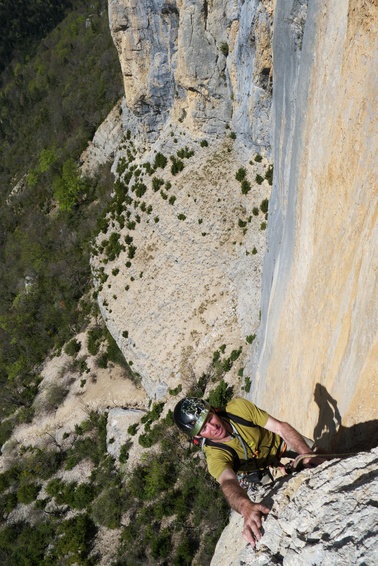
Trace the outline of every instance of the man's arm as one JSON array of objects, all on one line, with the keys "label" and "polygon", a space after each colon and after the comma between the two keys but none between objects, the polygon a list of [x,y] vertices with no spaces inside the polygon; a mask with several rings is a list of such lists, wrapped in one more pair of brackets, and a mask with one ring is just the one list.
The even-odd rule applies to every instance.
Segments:
[{"label": "man's arm", "polygon": [[311,450],[301,435],[292,426],[285,422],[280,421],[270,416],[264,428],[270,431],[279,435],[286,443],[290,448],[299,454],[311,453]]},{"label": "man's arm", "polygon": [[[292,426],[285,422],[280,421],[270,416],[264,428],[279,435],[286,443],[290,448],[299,454],[315,454],[309,447],[299,432],[296,431]],[[324,461],[320,458],[311,458],[303,460],[303,466],[312,467],[320,464]]]},{"label": "man's arm", "polygon": [[223,471],[218,480],[222,490],[231,508],[240,513],[244,519],[244,525],[243,534],[244,538],[254,546],[262,535],[260,530],[262,525],[262,517],[269,513],[269,509],[261,504],[253,503],[249,498],[246,491],[240,487],[236,474],[233,470],[228,468]]}]

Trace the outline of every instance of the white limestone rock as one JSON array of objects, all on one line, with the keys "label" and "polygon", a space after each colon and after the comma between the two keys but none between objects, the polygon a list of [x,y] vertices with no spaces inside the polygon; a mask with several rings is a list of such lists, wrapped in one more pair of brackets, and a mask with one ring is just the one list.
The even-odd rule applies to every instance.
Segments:
[{"label": "white limestone rock", "polygon": [[147,412],[136,409],[130,409],[114,408],[109,410],[107,421],[107,451],[117,462],[120,455],[121,447],[132,437],[128,432],[128,426],[139,423],[140,419]]},{"label": "white limestone rock", "polygon": [[93,176],[96,172],[99,166],[104,164],[114,158],[116,152],[123,136],[121,101],[119,101],[114,107],[104,121],[97,130],[91,142],[89,142],[88,146],[80,156],[80,167],[82,175],[89,176]]},{"label": "white limestone rock", "polygon": [[370,452],[363,452],[347,459],[336,459],[323,464],[316,469],[304,471],[287,479],[277,482],[271,490],[267,487],[263,488],[257,493],[251,493],[252,500],[261,501],[272,509],[264,524],[264,535],[254,550],[241,536],[243,521],[240,515],[233,513],[229,526],[225,529],[218,543],[210,566],[222,566],[227,563],[231,566],[247,566],[281,564],[285,566],[343,566],[347,564],[364,564],[371,566],[376,565],[376,544],[378,532],[378,510],[377,506],[378,490],[377,471],[378,447]]}]

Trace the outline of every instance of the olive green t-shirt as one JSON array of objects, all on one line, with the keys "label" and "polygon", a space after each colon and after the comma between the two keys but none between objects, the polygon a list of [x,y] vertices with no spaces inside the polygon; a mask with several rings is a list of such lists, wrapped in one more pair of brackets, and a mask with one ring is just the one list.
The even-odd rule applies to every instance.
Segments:
[{"label": "olive green t-shirt", "polygon": [[[236,415],[254,423],[256,427],[250,427],[233,422],[232,423],[240,436],[244,441],[247,452],[247,457],[249,462],[246,466],[245,453],[243,447],[239,439],[235,436],[228,441],[223,443],[233,448],[236,452],[240,460],[240,470],[251,469],[260,469],[266,467],[269,463],[273,461],[278,451],[282,440],[280,436],[263,428],[266,424],[269,416],[267,412],[260,409],[248,400],[240,398],[235,398],[227,404],[224,410],[228,413]],[[226,450],[217,447],[213,447],[204,445],[204,450],[207,462],[209,473],[218,481],[220,475],[227,468],[233,469],[233,456]],[[221,416],[223,420],[230,422],[229,418]]]}]

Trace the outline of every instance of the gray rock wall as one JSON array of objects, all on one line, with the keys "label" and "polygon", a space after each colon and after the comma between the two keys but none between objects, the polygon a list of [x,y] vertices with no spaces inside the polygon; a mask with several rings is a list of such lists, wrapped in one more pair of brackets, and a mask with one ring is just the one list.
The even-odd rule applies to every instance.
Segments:
[{"label": "gray rock wall", "polygon": [[155,140],[168,120],[181,123],[195,135],[224,134],[226,127],[234,130],[246,145],[269,153],[271,144],[270,131],[271,81],[272,77],[271,50],[271,1],[228,2],[224,1],[211,2],[180,0],[152,0],[141,2],[134,0],[109,0],[110,25],[115,44],[119,53],[124,80],[127,108],[143,120],[143,133],[148,140]]}]

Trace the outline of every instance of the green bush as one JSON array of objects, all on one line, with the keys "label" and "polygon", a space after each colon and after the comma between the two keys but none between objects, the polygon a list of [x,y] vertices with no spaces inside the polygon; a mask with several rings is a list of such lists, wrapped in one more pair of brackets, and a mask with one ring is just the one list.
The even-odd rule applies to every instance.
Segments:
[{"label": "green bush", "polygon": [[19,503],[27,504],[31,503],[35,501],[42,486],[35,483],[25,483],[21,484],[17,492],[17,499]]},{"label": "green bush", "polygon": [[81,347],[81,343],[75,339],[73,339],[65,346],[64,350],[66,354],[70,356],[74,356],[80,351]]},{"label": "green bush", "polygon": [[11,436],[15,425],[12,420],[8,419],[0,423],[0,448]]},{"label": "green bush", "polygon": [[60,467],[64,459],[64,453],[60,451],[44,450],[35,447],[31,453],[25,454],[22,460],[22,468],[25,473],[37,480],[45,480],[52,476]]},{"label": "green bush", "polygon": [[104,247],[104,252],[109,261],[113,261],[120,255],[121,251],[125,251],[125,246],[120,243],[120,234],[116,232],[112,232],[110,235],[109,240],[105,240],[103,243]]},{"label": "green bush", "polygon": [[256,335],[254,334],[250,335],[249,334],[246,338],[246,342],[249,344],[251,344],[254,340],[256,337]]},{"label": "green bush", "polygon": [[208,402],[214,407],[223,407],[232,399],[233,393],[233,387],[228,385],[224,380],[221,380],[216,389],[210,392]]},{"label": "green bush", "polygon": [[188,149],[190,148],[186,147],[184,148],[183,148],[178,151],[177,152],[177,156],[182,159],[187,158],[187,159],[193,156],[194,155],[194,151]]},{"label": "green bush", "polygon": [[173,396],[175,396],[182,392],[182,384],[179,384],[176,388],[170,389],[169,390],[169,394]]},{"label": "green bush", "polygon": [[139,427],[139,425],[138,423],[134,423],[130,425],[127,430],[128,434],[131,434],[129,435],[134,436],[136,433]]},{"label": "green bush", "polygon": [[171,172],[174,176],[176,175],[184,169],[184,165],[183,161],[173,156],[170,157],[170,158],[172,162],[171,168]]},{"label": "green bush", "polygon": [[[45,563],[45,557],[48,548],[54,539],[55,524],[50,520],[46,522],[35,523],[32,525],[26,522],[17,522],[5,525],[0,531],[0,538],[1,558],[2,564],[12,566],[24,565],[37,566]],[[59,560],[55,564],[62,563]],[[50,561],[50,564],[55,563]]]},{"label": "green bush", "polygon": [[269,200],[268,199],[264,199],[261,203],[260,205],[260,209],[263,214],[264,212],[264,214],[268,212],[269,202]]},{"label": "green bush", "polygon": [[58,203],[61,210],[66,211],[70,211],[88,196],[90,188],[89,184],[81,177],[78,167],[74,159],[70,158],[63,164],[61,175],[55,177],[53,184],[54,193],[54,197]]},{"label": "green bush", "polygon": [[257,183],[257,184],[261,185],[264,180],[264,179],[261,175],[257,174],[255,178],[255,179]]},{"label": "green bush", "polygon": [[135,193],[138,198],[140,198],[144,195],[147,190],[147,186],[145,184],[141,183],[137,183],[135,186]]},{"label": "green bush", "polygon": [[146,424],[150,424],[155,421],[159,418],[164,408],[165,403],[164,402],[160,402],[158,403],[154,403],[152,409],[145,414],[141,419],[141,423]]},{"label": "green bush", "polygon": [[92,355],[94,356],[98,354],[103,336],[103,328],[97,326],[89,330],[87,336],[87,344],[88,352]]},{"label": "green bush", "polygon": [[[53,561],[50,563],[83,564],[88,564],[87,559],[92,549],[95,534],[97,530],[91,518],[86,514],[79,514],[60,523],[57,529],[58,536],[51,557]],[[53,562],[55,558],[57,561]]]},{"label": "green bush", "polygon": [[243,388],[246,393],[249,393],[251,388],[251,378],[247,376],[246,375],[244,382],[244,386]]},{"label": "green bush", "polygon": [[229,358],[231,362],[233,362],[237,360],[242,352],[242,348],[237,349],[239,350],[232,350],[230,355]]},{"label": "green bush", "polygon": [[123,509],[122,501],[123,495],[117,487],[112,487],[103,491],[93,502],[91,506],[91,516],[96,524],[104,526],[110,529],[115,529],[119,528]]},{"label": "green bush", "polygon": [[222,42],[220,46],[220,50],[226,58],[228,56],[229,52],[229,47],[227,43],[226,42]]},{"label": "green bush", "polygon": [[[2,518],[6,518],[6,517],[12,510],[16,508],[18,504],[18,500],[17,493],[13,491],[0,495],[0,513]],[[0,537],[0,548],[2,548],[1,545],[1,534]]]},{"label": "green bush", "polygon": [[55,383],[50,385],[47,389],[45,398],[44,405],[45,410],[50,412],[56,410],[63,402],[69,392],[68,388],[62,384]]},{"label": "green bush", "polygon": [[119,458],[119,462],[123,464],[125,464],[129,458],[129,451],[132,445],[133,444],[131,440],[130,440],[121,446]]},{"label": "green bush", "polygon": [[269,185],[272,185],[273,179],[273,165],[269,165],[269,166],[265,175],[265,179],[268,181]]},{"label": "green bush", "polygon": [[152,180],[152,187],[154,191],[154,192],[158,192],[160,189],[164,184],[164,180],[160,178],[156,177],[153,177]]},{"label": "green bush", "polygon": [[236,180],[240,181],[241,182],[245,179],[247,171],[246,170],[244,167],[242,167],[238,169],[235,176]]},{"label": "green bush", "polygon": [[163,559],[167,558],[171,550],[172,545],[171,538],[171,533],[170,529],[165,528],[156,537],[151,540],[150,546],[151,550],[151,554],[154,559]]},{"label": "green bush", "polygon": [[162,153],[158,152],[155,157],[154,163],[153,167],[156,169],[159,167],[163,169],[164,169],[166,165],[168,160],[167,159]]},{"label": "green bush", "polygon": [[241,182],[241,190],[242,194],[248,194],[249,191],[250,193],[251,187],[251,183],[245,179]]}]

